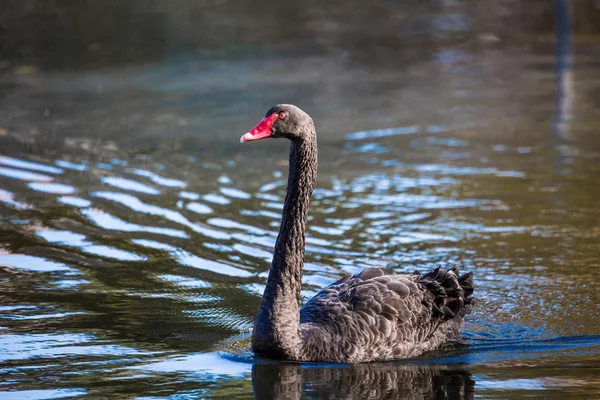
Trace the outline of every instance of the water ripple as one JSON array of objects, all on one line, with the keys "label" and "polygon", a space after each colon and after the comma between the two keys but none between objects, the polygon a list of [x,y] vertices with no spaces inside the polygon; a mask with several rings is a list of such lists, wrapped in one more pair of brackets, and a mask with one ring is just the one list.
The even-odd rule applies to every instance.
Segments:
[{"label": "water ripple", "polygon": [[111,186],[126,190],[130,190],[147,194],[155,195],[160,194],[159,190],[155,188],[150,186],[133,180],[120,177],[110,176],[112,177],[105,177],[101,178],[102,182]]},{"label": "water ripple", "polygon": [[204,204],[196,202],[190,202],[185,205],[185,208],[196,213],[201,214],[209,214],[213,213],[213,209],[210,207]]},{"label": "water ripple", "polygon": [[229,197],[240,199],[250,199],[251,195],[241,190],[233,188],[227,187],[221,187],[219,190],[221,193]]},{"label": "water ripple", "polygon": [[22,269],[39,272],[76,272],[73,268],[69,267],[65,264],[29,255],[12,253],[10,254],[3,254],[0,249],[0,265],[7,265],[18,269]]},{"label": "water ripple", "polygon": [[26,169],[44,172],[55,174],[61,174],[64,172],[62,169],[33,162],[5,156],[0,156],[0,164],[19,169]]},{"label": "water ripple", "polygon": [[64,204],[65,204],[77,207],[89,207],[92,203],[91,201],[79,197],[71,196],[62,196],[57,199],[57,201],[58,201]]},{"label": "water ripple", "polygon": [[196,193],[184,191],[181,191],[179,194],[180,197],[185,199],[192,200],[198,200],[200,197],[200,195]]},{"label": "water ripple", "polygon": [[152,353],[116,345],[110,345],[96,340],[93,336],[85,334],[33,334],[27,335],[5,334],[0,336],[0,348],[5,350],[0,356],[0,361],[23,360],[34,357],[53,358],[59,358],[65,356],[80,356],[84,355],[97,357],[105,355],[122,356],[125,354],[132,356],[141,355],[148,355]]},{"label": "water ripple", "polygon": [[8,168],[0,167],[0,174],[6,177],[13,178],[25,181],[51,182],[53,178],[49,176],[35,173],[26,171]]},{"label": "water ripple", "polygon": [[68,231],[63,231],[47,229],[36,232],[37,236],[41,237],[50,243],[54,243],[66,246],[75,247],[84,252],[105,257],[112,258],[124,261],[139,261],[147,259],[146,257],[124,250],[105,245],[99,245],[86,240],[86,236]]},{"label": "water ripple", "polygon": [[10,192],[3,189],[0,189],[0,202],[2,202],[18,209],[30,209],[33,207],[26,203],[25,203],[15,200],[15,198],[14,194]]},{"label": "water ripple", "polygon": [[158,206],[144,203],[136,197],[128,194],[113,192],[94,192],[90,194],[95,197],[103,198],[117,202],[136,211],[162,217],[174,222],[188,227],[196,232],[215,239],[222,240],[228,239],[232,236],[224,232],[208,228],[191,222],[179,212],[168,209]]},{"label": "water ripple", "polygon": [[33,190],[46,193],[61,194],[70,194],[74,193],[78,190],[72,186],[64,184],[56,183],[36,182],[32,182],[27,185]]},{"label": "water ripple", "polygon": [[248,277],[253,275],[252,272],[220,262],[209,260],[190,253],[182,249],[163,243],[151,240],[141,239],[135,239],[131,241],[136,244],[150,248],[166,251],[170,253],[178,262],[184,265],[212,272],[223,275],[241,277]]},{"label": "water ripple", "polygon": [[365,131],[361,131],[348,134],[345,136],[346,140],[354,140],[371,139],[384,137],[396,135],[404,135],[417,133],[421,131],[421,127],[416,125],[411,126],[397,127],[396,128],[378,129]]},{"label": "water ripple", "polygon": [[86,171],[88,170],[88,166],[84,163],[80,164],[75,163],[64,160],[56,160],[54,163],[60,167],[77,171]]},{"label": "water ripple", "polygon": [[231,200],[221,195],[215,194],[207,194],[201,197],[203,198],[203,199],[209,202],[217,204],[225,205],[230,204]]},{"label": "water ripple", "polygon": [[189,236],[183,231],[174,229],[149,226],[144,226],[124,221],[110,214],[98,209],[91,208],[82,210],[81,213],[101,228],[111,230],[116,230],[124,232],[146,232],[182,238],[188,238]]},{"label": "water ripple", "polygon": [[182,181],[176,179],[163,177],[151,171],[146,170],[137,168],[132,169],[127,169],[127,171],[135,174],[139,176],[147,177],[153,182],[159,185],[172,188],[182,188],[186,187],[186,183]]}]

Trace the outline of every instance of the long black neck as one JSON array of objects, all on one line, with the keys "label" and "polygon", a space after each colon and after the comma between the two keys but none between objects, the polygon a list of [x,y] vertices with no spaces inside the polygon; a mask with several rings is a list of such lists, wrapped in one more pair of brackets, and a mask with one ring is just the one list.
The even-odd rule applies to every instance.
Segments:
[{"label": "long black neck", "polygon": [[317,142],[313,132],[309,139],[292,141],[290,148],[288,184],[279,234],[275,246],[272,263],[253,334],[253,348],[256,353],[280,358],[295,359],[301,349],[299,330],[299,301],[301,288],[306,231],[306,222],[311,196],[316,182],[317,168]]}]

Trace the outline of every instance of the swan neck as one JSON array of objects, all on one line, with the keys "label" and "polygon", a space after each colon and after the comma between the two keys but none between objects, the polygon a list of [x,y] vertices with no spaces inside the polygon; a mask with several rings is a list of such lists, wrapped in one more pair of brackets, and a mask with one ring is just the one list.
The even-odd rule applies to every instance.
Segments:
[{"label": "swan neck", "polygon": [[[274,255],[272,263],[272,269],[299,272],[301,277],[304,260],[304,255],[306,231],[306,224],[310,202],[316,181],[317,165],[317,152],[315,144],[304,142],[292,142],[290,147],[289,168],[287,191],[282,214],[282,220],[278,237],[276,242]],[[300,286],[298,280],[297,290],[299,296]]]},{"label": "swan neck", "polygon": [[253,335],[253,347],[256,352],[280,358],[297,359],[301,346],[299,330],[299,308],[306,233],[306,223],[311,196],[316,182],[317,166],[316,140],[302,140],[292,141],[290,148],[288,183],[279,234],[276,242],[270,271]]}]

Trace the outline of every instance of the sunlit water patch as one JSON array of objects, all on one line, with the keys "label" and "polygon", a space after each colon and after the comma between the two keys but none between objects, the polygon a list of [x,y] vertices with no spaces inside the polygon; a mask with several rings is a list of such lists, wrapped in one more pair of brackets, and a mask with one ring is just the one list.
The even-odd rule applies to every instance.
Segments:
[{"label": "sunlit water patch", "polygon": [[186,183],[180,180],[164,177],[158,174],[147,170],[136,168],[132,169],[128,169],[127,171],[139,176],[142,176],[148,178],[156,184],[167,187],[176,188],[182,188],[186,187]]},{"label": "sunlit water patch", "polygon": [[150,226],[143,226],[125,221],[101,210],[93,208],[87,208],[80,212],[94,223],[103,229],[114,230],[124,232],[146,232],[182,238],[186,238],[189,236],[183,231],[174,229]]},{"label": "sunlit water patch", "polygon": [[24,181],[51,182],[54,179],[50,176],[32,172],[10,168],[0,167],[0,175],[9,178],[18,179]]},{"label": "sunlit water patch", "polygon": [[62,263],[57,262],[38,257],[22,254],[17,254],[13,253],[7,254],[0,250],[0,265],[10,266],[14,268],[34,271],[39,272],[53,272],[66,271],[73,272],[76,270]]},{"label": "sunlit water patch", "polygon": [[121,189],[134,191],[143,193],[147,194],[156,195],[160,193],[158,189],[142,183],[133,180],[120,177],[105,177],[100,179],[105,184],[116,187]]},{"label": "sunlit water patch", "polygon": [[0,336],[0,348],[6,349],[0,357],[0,361],[4,362],[18,360],[24,360],[33,357],[38,357],[50,359],[59,359],[64,356],[70,356],[74,357],[83,356],[92,356],[96,357],[109,356],[121,356],[126,353],[131,356],[152,354],[131,348],[104,343],[89,335],[79,334],[59,334],[55,335],[49,334],[15,335],[5,334]]},{"label": "sunlit water patch", "polygon": [[64,170],[51,166],[45,165],[38,163],[15,158],[11,157],[4,156],[0,156],[0,164],[10,167],[21,169],[25,169],[44,172],[54,174],[62,174]]},{"label": "sunlit water patch", "polygon": [[190,253],[186,251],[167,244],[145,239],[134,239],[132,242],[139,245],[168,252],[182,264],[203,270],[211,271],[212,272],[229,276],[246,277],[251,276],[252,272],[220,262],[209,260]]},{"label": "sunlit water patch", "polygon": [[62,203],[68,205],[70,205],[76,207],[88,207],[92,204],[90,200],[89,200],[74,196],[62,196],[57,199],[60,203]]},{"label": "sunlit water patch", "polygon": [[65,194],[63,195],[75,193],[77,189],[69,185],[57,183],[37,182],[33,182],[28,184],[30,188],[36,191],[47,193],[58,194]]},{"label": "sunlit water patch", "polygon": [[95,244],[87,240],[85,235],[74,233],[75,232],[52,230],[51,229],[38,231],[36,234],[50,243],[54,243],[59,245],[79,248],[81,251],[109,258],[125,261],[140,261],[146,259],[146,257],[128,251],[105,245]]},{"label": "sunlit water patch", "polygon": [[77,171],[87,171],[88,167],[86,162],[84,162],[80,164],[64,160],[58,160],[54,163],[60,167]]},{"label": "sunlit water patch", "polygon": [[2,202],[12,207],[19,209],[28,209],[32,207],[28,204],[17,200],[16,201],[14,193],[12,193],[3,189],[0,189],[0,202]]}]

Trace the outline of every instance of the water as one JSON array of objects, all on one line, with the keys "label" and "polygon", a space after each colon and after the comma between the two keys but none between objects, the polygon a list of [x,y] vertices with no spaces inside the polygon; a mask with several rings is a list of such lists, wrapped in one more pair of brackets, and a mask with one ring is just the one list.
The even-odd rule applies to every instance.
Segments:
[{"label": "water", "polygon": [[[247,4],[178,2],[175,8],[156,1],[144,7],[113,1],[101,9],[85,2],[52,10],[45,2],[31,1],[9,7],[1,18],[10,33],[1,40],[0,114],[0,398],[114,397],[119,398],[460,398],[600,398],[599,202],[600,144],[597,133],[599,92],[597,11],[581,2],[571,10],[575,31],[556,33],[548,6],[534,1],[516,9],[511,2],[434,2],[407,4],[388,2],[330,10],[292,2],[280,9]],[[314,116],[319,134],[319,178],[310,213],[303,292],[305,300],[342,275],[381,265],[403,272],[455,264],[475,273],[477,303],[461,341],[409,361],[363,365],[289,364],[254,358],[248,350],[252,322],[258,307],[278,226],[287,173],[287,143],[276,140],[239,145],[239,136],[255,125],[270,106],[280,101],[296,103]],[[132,20],[143,33],[127,28]]]}]

